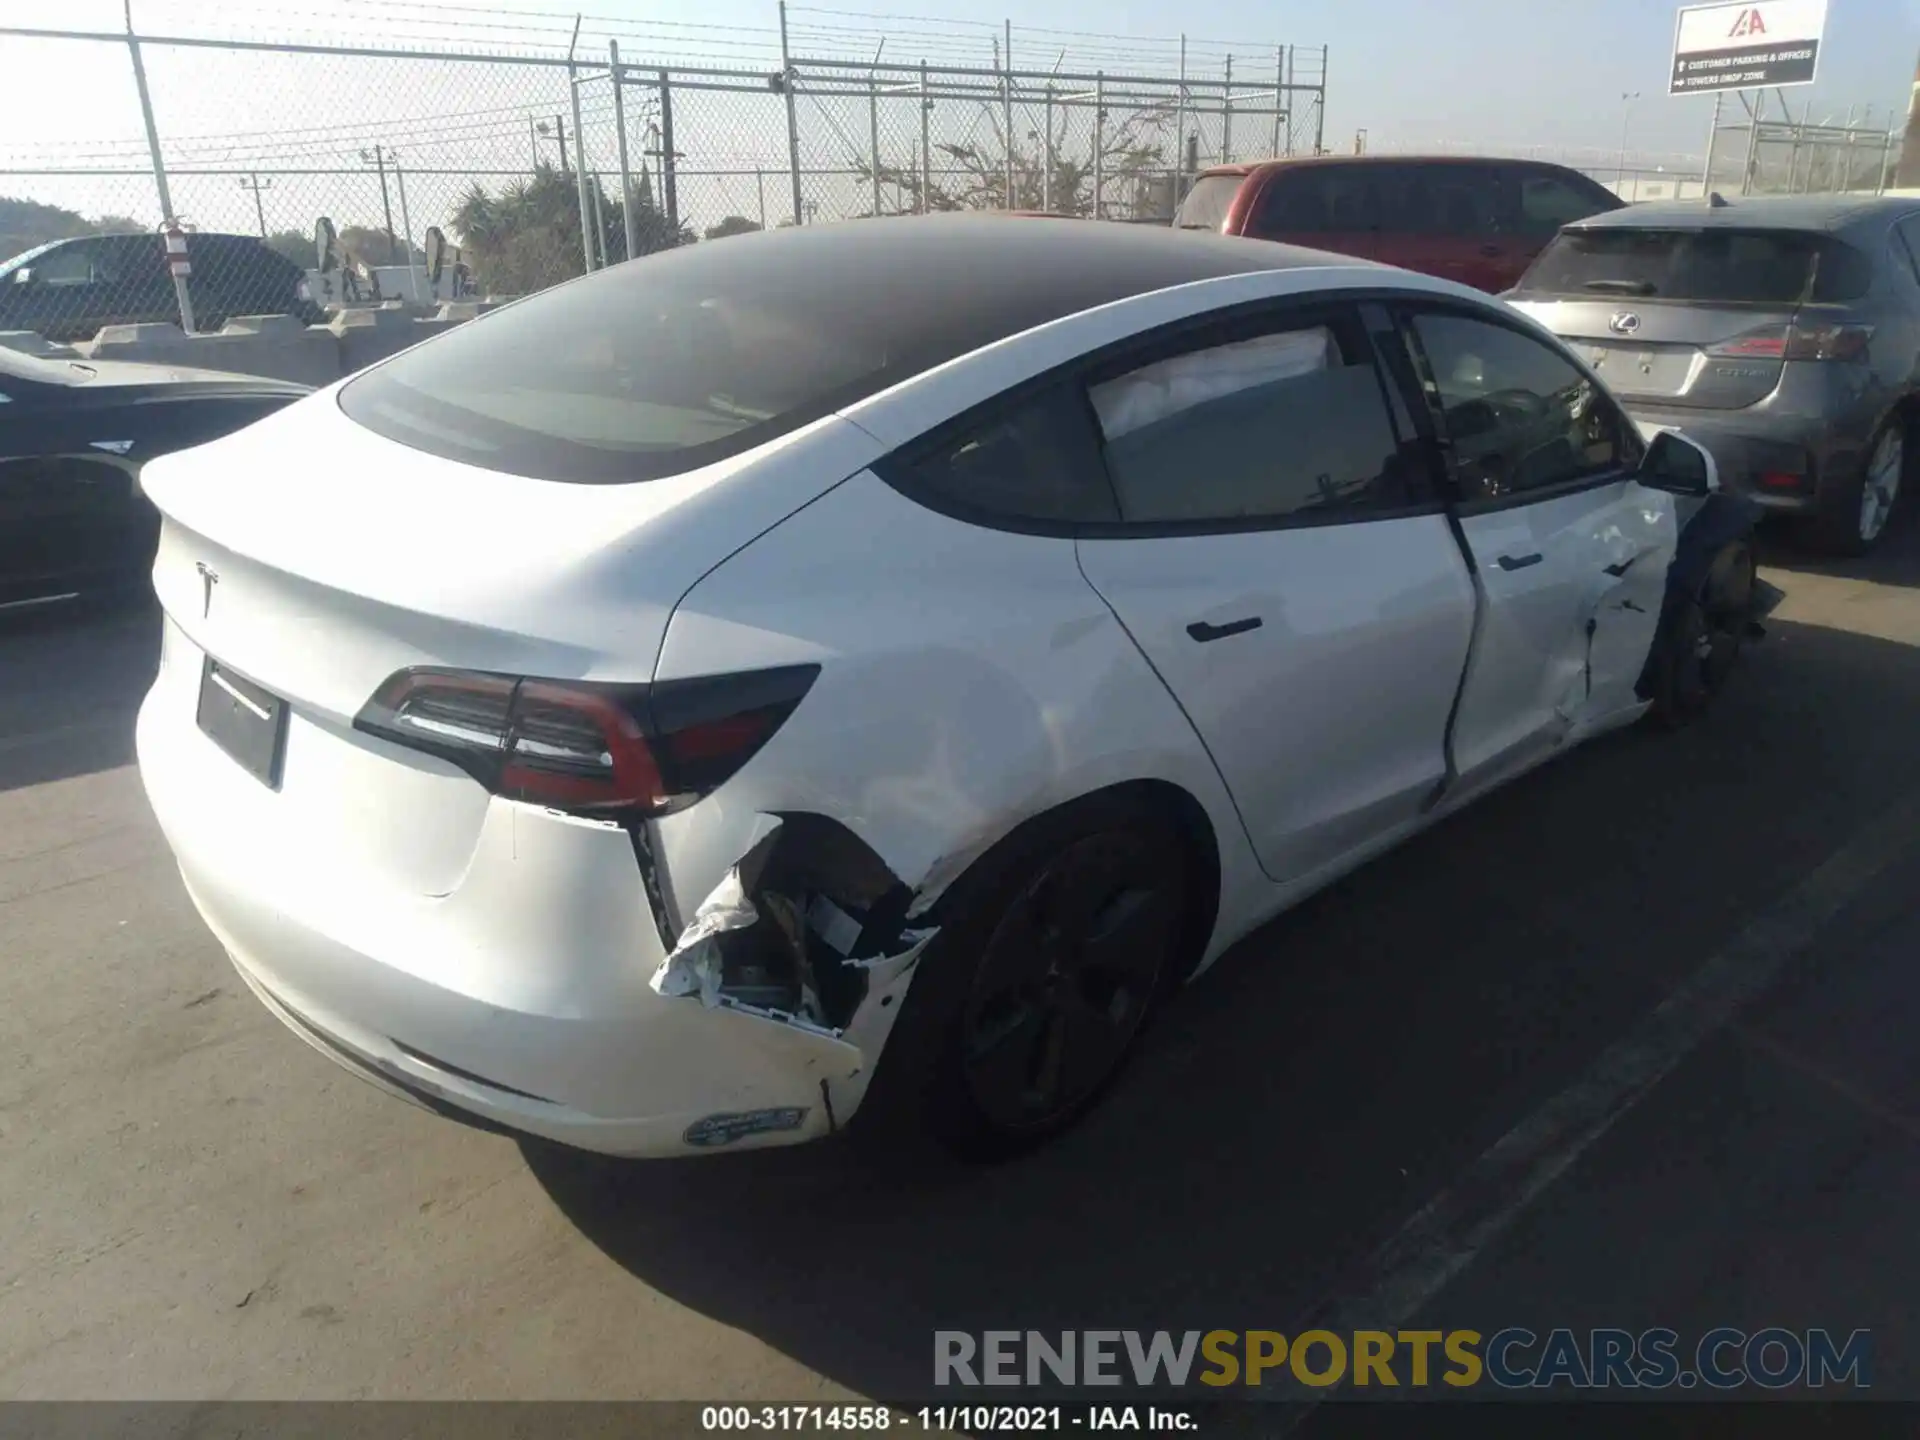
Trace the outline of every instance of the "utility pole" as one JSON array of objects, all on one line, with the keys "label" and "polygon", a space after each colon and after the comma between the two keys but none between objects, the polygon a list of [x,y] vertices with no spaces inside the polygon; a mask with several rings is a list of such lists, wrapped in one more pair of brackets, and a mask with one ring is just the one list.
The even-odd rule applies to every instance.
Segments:
[{"label": "utility pole", "polygon": [[781,75],[787,123],[793,225],[798,226],[804,222],[797,112],[795,89],[796,73],[792,63],[788,32],[786,0],[779,0],[778,8],[782,67]]},{"label": "utility pole", "polygon": [[561,115],[556,114],[551,122],[541,121],[534,127],[539,136],[553,136],[557,138],[560,155],[560,168],[562,175],[569,172],[566,149],[566,131],[564,121]]},{"label": "utility pole", "polygon": [[268,233],[261,194],[263,190],[272,188],[273,182],[271,178],[263,182],[257,174],[238,178],[238,183],[241,188],[252,192],[255,205],[258,228],[261,238],[265,239]]},{"label": "utility pole", "polygon": [[377,143],[371,151],[363,149],[360,153],[363,163],[374,166],[378,172],[382,199],[385,231],[389,242],[389,264],[394,263],[391,257],[397,248],[397,244],[393,224],[386,169],[391,153]]},{"label": "utility pole", "polygon": [[1702,177],[1702,198],[1712,193],[1712,180],[1714,163],[1724,106],[1725,91],[1716,91],[1704,166]]},{"label": "utility pole", "polygon": [[[163,161],[160,141],[138,40],[134,32],[131,15],[131,0],[125,0],[126,36],[149,148],[151,164],[163,221],[174,219],[174,211]],[[183,285],[181,291],[183,298],[185,293]]]},{"label": "utility pole", "polygon": [[1640,98],[1640,92],[1623,92],[1621,96],[1623,107],[1622,135],[1616,174],[1616,195],[1623,188],[1625,160],[1628,143],[1631,109],[1632,102]]}]

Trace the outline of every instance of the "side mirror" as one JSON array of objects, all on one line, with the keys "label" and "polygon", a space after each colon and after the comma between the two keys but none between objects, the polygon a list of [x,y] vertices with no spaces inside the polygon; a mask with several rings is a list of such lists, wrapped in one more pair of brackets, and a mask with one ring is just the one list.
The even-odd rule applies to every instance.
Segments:
[{"label": "side mirror", "polygon": [[1648,448],[1636,479],[1642,486],[1678,495],[1704,497],[1720,489],[1717,464],[1710,452],[1697,443],[1676,432],[1664,431],[1654,437]]},{"label": "side mirror", "polygon": [[14,272],[12,276],[12,283],[19,286],[24,286],[33,283],[33,273],[30,267],[22,267]]}]

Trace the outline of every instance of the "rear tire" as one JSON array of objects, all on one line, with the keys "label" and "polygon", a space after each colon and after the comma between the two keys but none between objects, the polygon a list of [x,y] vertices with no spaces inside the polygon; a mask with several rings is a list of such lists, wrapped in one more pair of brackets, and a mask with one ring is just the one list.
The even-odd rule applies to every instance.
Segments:
[{"label": "rear tire", "polygon": [[944,926],[924,954],[866,1101],[851,1124],[855,1136],[893,1151],[929,1139],[964,1160],[995,1160],[1027,1152],[1073,1125],[1114,1082],[1160,999],[1189,972],[1194,867],[1179,831],[1149,806],[1122,795],[1101,795],[1041,818],[985,857],[938,905]]},{"label": "rear tire", "polygon": [[1891,417],[1875,435],[1858,474],[1831,494],[1821,496],[1821,510],[1809,525],[1809,537],[1817,547],[1828,553],[1843,556],[1864,556],[1880,543],[1891,523],[1914,466],[1913,426],[1904,416]]}]

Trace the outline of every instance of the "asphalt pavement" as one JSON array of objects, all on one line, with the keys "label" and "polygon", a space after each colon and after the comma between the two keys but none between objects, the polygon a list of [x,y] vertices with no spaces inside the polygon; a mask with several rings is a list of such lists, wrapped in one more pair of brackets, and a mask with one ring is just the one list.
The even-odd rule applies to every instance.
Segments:
[{"label": "asphalt pavement", "polygon": [[929,1392],[933,1329],[1295,1329],[1316,1315],[1442,1326],[1872,1327],[1879,1392],[1917,1397],[1914,1207],[1920,1195],[1920,979],[1920,739],[1920,537],[1909,526],[1878,559],[1832,566],[1776,552],[1766,572],[1790,597],[1707,723],[1677,735],[1628,731],[1554,763],[1370,866],[1244,942],[1168,1011],[1110,1101],[1056,1146],[1006,1167],[891,1170],[837,1147],[625,1165],[467,1131],[379,1095],[283,1032],[241,986],[187,901],[130,767],[132,716],[156,661],[151,615],[43,616],[0,632],[0,1397],[905,1399]]}]

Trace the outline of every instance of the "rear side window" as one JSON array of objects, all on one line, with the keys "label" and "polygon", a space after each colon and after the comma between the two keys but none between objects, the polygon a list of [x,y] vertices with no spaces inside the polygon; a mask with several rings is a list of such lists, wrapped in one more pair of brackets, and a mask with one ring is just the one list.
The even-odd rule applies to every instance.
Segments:
[{"label": "rear side window", "polygon": [[1500,231],[1500,195],[1497,171],[1489,167],[1459,164],[1388,167],[1382,177],[1384,230],[1395,233],[1436,236],[1486,236]]},{"label": "rear side window", "polygon": [[1260,234],[1306,235],[1369,232],[1379,228],[1381,221],[1379,200],[1368,168],[1314,165],[1279,175],[1267,185],[1260,199],[1256,227]]},{"label": "rear side window", "polygon": [[1175,356],[1092,386],[1089,395],[1104,439],[1107,466],[1125,522],[1175,524],[1353,518],[1417,503],[1417,466],[1401,451],[1370,354],[1326,325],[1311,325]]},{"label": "rear side window", "polygon": [[1245,182],[1243,175],[1202,175],[1194,182],[1178,208],[1174,223],[1177,228],[1219,231],[1226,222],[1234,199]]},{"label": "rear side window", "polygon": [[989,523],[997,521],[1057,523],[1110,522],[1118,518],[1112,491],[1103,471],[1084,398],[1077,385],[1060,385],[1005,411],[942,437],[904,465],[887,467],[888,476],[909,494],[944,512]]},{"label": "rear side window", "polygon": [[1551,235],[1564,226],[1617,207],[1611,196],[1596,185],[1577,184],[1569,178],[1551,173],[1519,169],[1512,172],[1516,200],[1518,225],[1522,234]]},{"label": "rear side window", "polygon": [[1610,227],[1565,231],[1547,246],[1520,284],[1523,291],[1614,294],[1715,304],[1795,305],[1803,302],[1834,303],[1861,298],[1871,285],[1871,264],[1860,252],[1831,236],[1801,231],[1721,229],[1635,229]]}]

